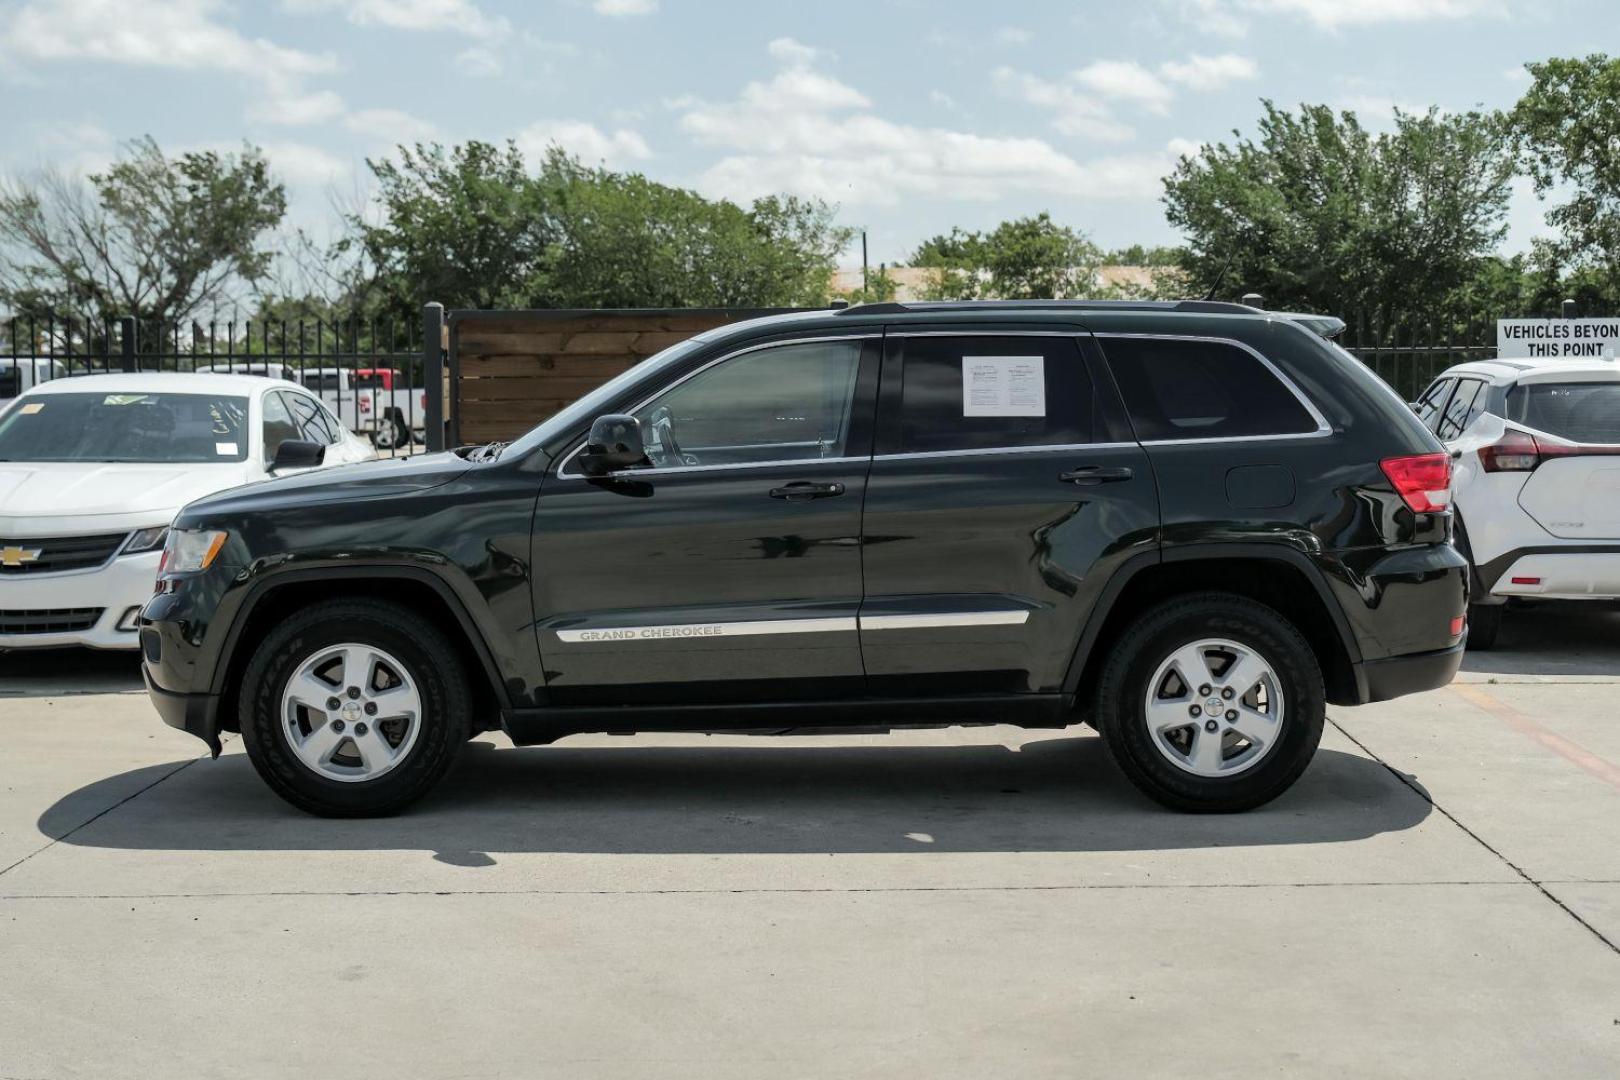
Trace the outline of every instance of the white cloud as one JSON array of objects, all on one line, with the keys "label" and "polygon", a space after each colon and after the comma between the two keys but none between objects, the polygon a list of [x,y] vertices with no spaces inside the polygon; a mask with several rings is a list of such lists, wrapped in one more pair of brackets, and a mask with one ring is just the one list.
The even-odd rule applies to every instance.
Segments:
[{"label": "white cloud", "polygon": [[787,66],[799,68],[810,66],[825,57],[822,51],[789,37],[782,37],[771,40],[767,46],[767,52],[770,57]]},{"label": "white cloud", "polygon": [[307,187],[322,187],[336,183],[352,175],[352,169],[349,163],[315,146],[291,141],[276,141],[262,144],[261,148],[269,162],[273,172],[294,186]]},{"label": "white cloud", "polygon": [[1247,35],[1247,22],[1234,12],[1227,0],[1174,0],[1175,20],[1190,24],[1193,29],[1216,36],[1237,39]]},{"label": "white cloud", "polygon": [[1002,45],[1021,46],[1030,43],[1033,39],[1032,33],[1025,28],[1014,26],[1003,26],[995,32],[995,40]]},{"label": "white cloud", "polygon": [[[1011,194],[1036,192],[1074,198],[1132,198],[1157,193],[1159,179],[1172,164],[1168,153],[1113,157],[1081,162],[1037,138],[995,136],[897,123],[878,115],[862,92],[804,67],[783,69],[768,83],[748,83],[734,100],[718,103],[684,101],[678,124],[700,144],[719,148],[724,155],[701,174],[698,186],[708,194],[742,201],[780,190],[852,204],[893,205],[916,196],[993,202]],[[1018,73],[1008,73],[1018,87]]]},{"label": "white cloud", "polygon": [[531,124],[513,136],[518,148],[530,158],[539,158],[552,145],[558,146],[588,165],[604,164],[610,167],[619,168],[653,157],[653,152],[642,136],[633,130],[622,128],[607,132],[584,121],[546,119]]},{"label": "white cloud", "polygon": [[1160,65],[1159,72],[1166,79],[1198,91],[1213,91],[1231,82],[1254,80],[1260,75],[1258,65],[1251,59],[1230,53],[1211,57],[1192,53],[1185,62],[1168,61]]},{"label": "white cloud", "polygon": [[336,70],[334,57],[285,47],[262,38],[248,38],[215,18],[225,7],[219,0],[144,0],[137,11],[121,0],[36,0],[10,11],[0,36],[0,53],[24,61],[53,62],[86,60],[161,68],[230,71],[275,87],[290,88],[303,76]]},{"label": "white cloud", "polygon": [[391,146],[430,141],[439,135],[436,125],[401,110],[389,108],[373,108],[354,111],[344,118],[343,126],[351,132],[372,137],[373,141]]},{"label": "white cloud", "polygon": [[597,13],[612,17],[628,17],[649,15],[655,13],[659,7],[659,0],[595,0],[593,7]]},{"label": "white cloud", "polygon": [[1242,0],[1243,8],[1262,13],[1283,13],[1297,15],[1324,29],[1394,23],[1406,23],[1445,19],[1458,19],[1484,15],[1500,15],[1506,12],[1506,0]]},{"label": "white cloud", "polygon": [[1071,77],[1076,84],[1108,98],[1134,101],[1155,112],[1164,112],[1174,95],[1172,90],[1152,72],[1133,61],[1099,60],[1073,73]]},{"label": "white cloud", "polygon": [[457,68],[465,74],[477,77],[483,77],[497,75],[502,71],[503,65],[499,57],[493,50],[479,46],[473,46],[456,53],[455,60]]},{"label": "white cloud", "polygon": [[1069,83],[1049,81],[1028,73],[1002,66],[993,73],[994,82],[999,90],[1028,104],[1053,112],[1052,126],[1062,134],[1111,141],[1126,141],[1134,135],[1131,128],[1115,120],[1106,105]]},{"label": "white cloud", "polygon": [[360,26],[376,26],[409,31],[446,31],[482,38],[492,38],[508,33],[511,25],[504,17],[488,15],[471,0],[282,0],[283,9],[296,13],[313,13],[339,9],[350,23]]},{"label": "white cloud", "polygon": [[306,94],[294,94],[283,96],[268,96],[250,106],[248,113],[249,119],[265,123],[290,126],[301,126],[325,123],[341,115],[345,107],[342,97],[335,92],[324,90]]},{"label": "white cloud", "polygon": [[1503,70],[1502,74],[1503,78],[1511,82],[1521,83],[1530,81],[1530,74],[1524,65],[1514,65]]},{"label": "white cloud", "polygon": [[937,89],[931,89],[929,95],[930,101],[935,104],[950,111],[957,111],[958,105],[954,98],[944,91]]}]

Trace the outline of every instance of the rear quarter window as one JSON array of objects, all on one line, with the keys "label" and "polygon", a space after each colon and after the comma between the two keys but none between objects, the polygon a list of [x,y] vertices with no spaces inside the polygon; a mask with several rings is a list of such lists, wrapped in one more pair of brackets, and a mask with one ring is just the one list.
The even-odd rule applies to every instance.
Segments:
[{"label": "rear quarter window", "polygon": [[1620,444],[1620,382],[1596,382],[1592,383],[1531,383],[1515,385],[1507,395],[1506,418],[1574,442]]},{"label": "rear quarter window", "polygon": [[1124,398],[1139,440],[1150,441],[1263,437],[1312,434],[1321,428],[1316,418],[1271,368],[1254,354],[1234,344],[1200,339],[1100,337],[1100,342]]}]

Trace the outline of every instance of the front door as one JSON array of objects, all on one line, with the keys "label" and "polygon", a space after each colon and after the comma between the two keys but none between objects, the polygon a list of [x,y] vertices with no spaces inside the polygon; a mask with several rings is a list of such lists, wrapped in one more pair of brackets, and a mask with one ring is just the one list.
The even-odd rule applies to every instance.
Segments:
[{"label": "front door", "polygon": [[878,440],[867,492],[864,527],[865,595],[859,623],[870,692],[897,695],[1059,692],[1086,620],[1113,570],[1132,555],[1156,545],[1159,519],[1155,482],[1147,456],[1131,435],[1115,390],[1088,336],[1079,328],[1060,333],[890,328],[883,371]]},{"label": "front door", "polygon": [[880,345],[877,338],[845,337],[758,345],[717,359],[700,360],[671,386],[633,408],[649,450],[649,465],[598,479],[584,478],[568,453],[549,471],[538,502],[533,535],[535,627],[551,700],[558,705],[714,703],[831,697],[859,693],[864,684],[856,619],[861,597],[860,521],[870,456]]}]

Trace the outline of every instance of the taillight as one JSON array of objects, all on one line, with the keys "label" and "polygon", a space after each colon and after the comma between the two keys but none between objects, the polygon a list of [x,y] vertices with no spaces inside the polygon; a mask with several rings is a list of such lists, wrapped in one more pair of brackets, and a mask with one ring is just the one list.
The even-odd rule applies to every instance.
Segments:
[{"label": "taillight", "polygon": [[1538,442],[1530,434],[1516,429],[1506,429],[1503,435],[1496,443],[1479,448],[1478,452],[1483,472],[1533,471],[1540,462]]},{"label": "taillight", "polygon": [[1381,469],[1409,508],[1418,513],[1442,512],[1448,508],[1450,500],[1451,461],[1448,453],[1437,453],[1386,458],[1380,462]]}]

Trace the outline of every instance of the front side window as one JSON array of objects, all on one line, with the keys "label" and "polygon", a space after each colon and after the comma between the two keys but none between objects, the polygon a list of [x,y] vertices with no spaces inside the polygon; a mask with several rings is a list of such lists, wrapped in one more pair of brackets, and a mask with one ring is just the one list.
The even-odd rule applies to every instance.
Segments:
[{"label": "front side window", "polygon": [[0,418],[0,461],[154,463],[207,463],[240,462],[247,458],[246,398],[211,394],[157,393],[64,392],[44,394],[17,401]]},{"label": "front side window", "polygon": [[861,345],[860,340],[795,343],[769,347],[730,358],[687,379],[636,411],[652,465],[662,468],[842,457],[847,449]]},{"label": "front side window", "polygon": [[284,393],[283,397],[287,403],[294,422],[298,428],[302,439],[322,445],[331,445],[334,441],[334,433],[328,429],[322,409],[314,400],[302,394]]},{"label": "front side window", "polygon": [[1620,444],[1620,382],[1590,382],[1586,383],[1534,383],[1517,385],[1507,394],[1507,418],[1541,431],[1578,443]]},{"label": "front side window", "polygon": [[1279,377],[1255,355],[1233,344],[1193,339],[1155,338],[1106,338],[1101,343],[1130,413],[1138,438],[1145,441],[1245,438],[1310,434],[1319,430],[1318,421]]},{"label": "front side window", "polygon": [[1420,421],[1432,432],[1437,426],[1437,421],[1444,408],[1455,380],[1450,378],[1442,378],[1433,383],[1417,401],[1414,410]]},{"label": "front side window", "polygon": [[301,435],[281,392],[266,393],[263,399],[263,448],[264,460],[267,464],[273,461],[277,451],[284,441],[300,439]]},{"label": "front side window", "polygon": [[1072,336],[1023,336],[912,337],[904,339],[899,452],[914,453],[1079,444],[1093,441],[1094,394],[1078,346]]}]

